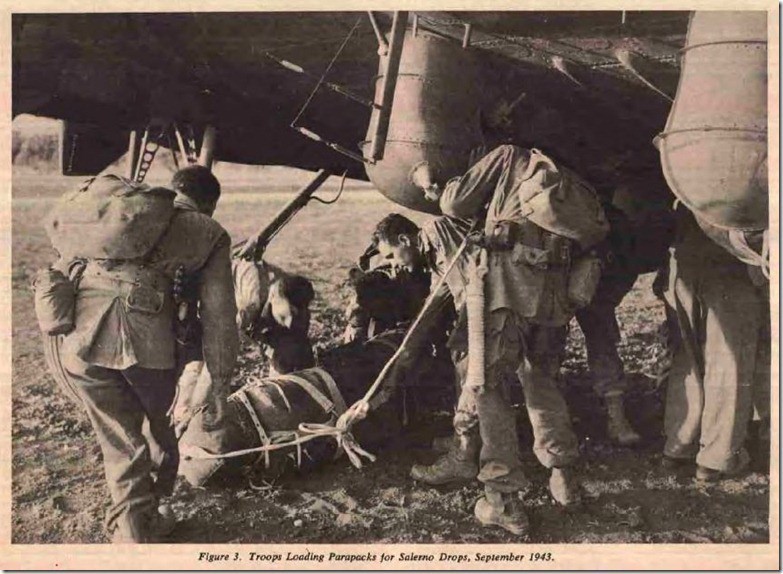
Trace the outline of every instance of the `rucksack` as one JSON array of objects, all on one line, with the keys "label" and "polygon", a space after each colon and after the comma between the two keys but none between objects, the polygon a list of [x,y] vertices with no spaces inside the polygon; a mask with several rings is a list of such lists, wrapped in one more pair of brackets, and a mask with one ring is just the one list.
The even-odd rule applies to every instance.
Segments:
[{"label": "rucksack", "polygon": [[598,244],[608,235],[609,229],[608,221],[596,191],[574,172],[569,169],[558,165],[551,159],[537,149],[531,149],[528,166],[517,189],[527,219],[550,233],[568,238],[578,243],[581,249],[586,250]]},{"label": "rucksack", "polygon": [[120,176],[108,174],[92,178],[79,188],[63,195],[43,224],[52,244],[62,257],[69,260],[75,258],[119,260],[129,260],[143,258],[151,251],[165,232],[174,213],[173,199],[176,193],[169,189],[139,184]]}]

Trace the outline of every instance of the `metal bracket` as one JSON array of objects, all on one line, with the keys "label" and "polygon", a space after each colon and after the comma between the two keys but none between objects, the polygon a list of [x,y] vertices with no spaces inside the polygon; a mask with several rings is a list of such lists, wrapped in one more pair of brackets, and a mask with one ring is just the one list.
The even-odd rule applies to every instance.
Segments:
[{"label": "metal bracket", "polygon": [[390,46],[382,83],[380,109],[375,127],[375,132],[372,138],[369,156],[371,160],[376,161],[383,159],[396,86],[399,70],[408,18],[408,11],[396,11],[393,17]]}]

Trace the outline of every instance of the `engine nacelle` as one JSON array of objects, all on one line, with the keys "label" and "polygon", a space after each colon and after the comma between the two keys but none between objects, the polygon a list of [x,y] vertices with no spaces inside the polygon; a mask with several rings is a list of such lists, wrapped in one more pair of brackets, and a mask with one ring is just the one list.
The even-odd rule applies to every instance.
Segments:
[{"label": "engine nacelle", "polygon": [[[471,149],[479,145],[481,138],[479,115],[481,86],[478,77],[478,70],[471,51],[453,41],[419,29],[415,34],[410,30],[406,31],[383,158],[374,163],[366,163],[366,171],[371,181],[381,193],[391,200],[408,208],[435,214],[440,213],[437,203],[425,199],[423,192],[411,181],[411,171],[426,160],[433,182],[443,182],[465,171]],[[376,131],[380,110],[376,107],[373,111],[368,129],[367,141],[361,143],[364,157],[369,158],[372,138]],[[380,103],[384,75],[387,68],[388,55],[381,55],[377,79],[375,103]]]}]

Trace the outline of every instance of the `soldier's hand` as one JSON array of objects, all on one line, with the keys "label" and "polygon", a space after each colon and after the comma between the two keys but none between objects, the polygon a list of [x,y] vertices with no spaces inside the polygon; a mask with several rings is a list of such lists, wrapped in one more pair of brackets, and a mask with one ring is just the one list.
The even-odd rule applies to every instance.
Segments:
[{"label": "soldier's hand", "polygon": [[357,422],[366,418],[369,412],[369,403],[363,400],[359,400],[350,407],[347,410],[340,418],[337,425],[343,424],[346,428]]}]

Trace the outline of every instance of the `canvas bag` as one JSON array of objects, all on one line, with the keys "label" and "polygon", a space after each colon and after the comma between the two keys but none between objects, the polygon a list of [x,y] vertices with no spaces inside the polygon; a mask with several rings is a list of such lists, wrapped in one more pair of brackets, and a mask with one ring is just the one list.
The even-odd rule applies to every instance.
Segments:
[{"label": "canvas bag", "polygon": [[573,171],[558,165],[550,158],[536,149],[531,149],[528,167],[518,189],[526,218],[548,232],[570,239],[578,244],[581,252],[571,263],[567,281],[567,297],[574,308],[580,308],[589,304],[595,294],[601,275],[601,263],[598,257],[590,253],[590,249],[605,240],[609,232],[609,222],[595,190]]},{"label": "canvas bag", "polygon": [[92,178],[79,188],[62,196],[44,223],[45,228],[54,248],[67,260],[75,258],[121,260],[139,259],[147,255],[165,232],[174,213],[174,191],[161,187],[152,187],[115,175],[108,174]]},{"label": "canvas bag", "polygon": [[547,231],[573,240],[585,251],[598,244],[608,235],[609,229],[608,221],[595,190],[575,173],[568,169],[557,165],[554,161],[537,149],[531,149],[529,163],[521,182],[517,188],[526,218]]},{"label": "canvas bag", "polygon": [[38,271],[32,285],[34,292],[34,307],[40,330],[46,335],[53,336],[67,334],[75,327],[74,318],[76,291],[72,282],[64,273],[57,269],[50,267]]}]

